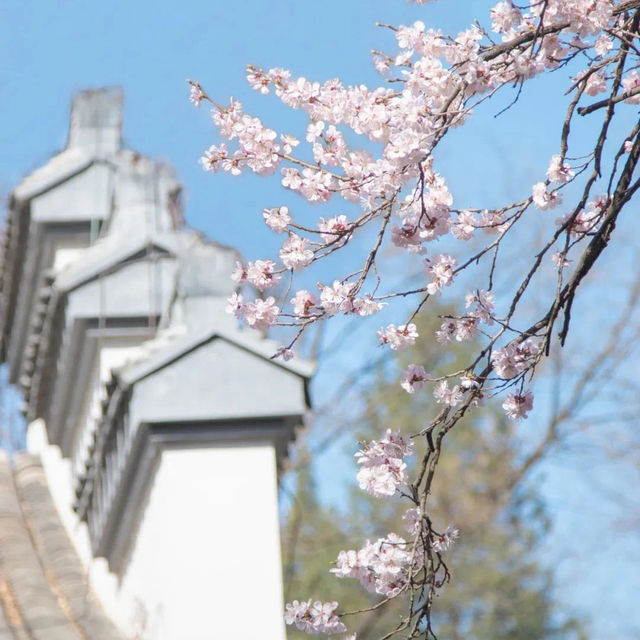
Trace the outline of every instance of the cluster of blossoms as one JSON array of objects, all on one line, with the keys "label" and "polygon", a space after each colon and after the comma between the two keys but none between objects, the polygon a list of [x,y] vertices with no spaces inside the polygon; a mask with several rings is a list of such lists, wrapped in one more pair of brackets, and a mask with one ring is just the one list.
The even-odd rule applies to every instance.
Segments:
[{"label": "cluster of blossoms", "polygon": [[358,551],[350,550],[340,552],[337,559],[336,566],[330,571],[340,578],[348,577],[358,579],[362,585],[367,591],[389,597],[397,595],[405,586],[408,579],[410,567],[414,566],[412,549],[412,545],[394,533],[390,533],[385,538],[380,538],[372,543],[367,540],[363,548]]},{"label": "cluster of blossoms", "polygon": [[294,600],[293,602],[286,605],[285,616],[285,622],[289,625],[294,625],[300,630],[310,634],[327,634],[329,635],[346,632],[346,628],[336,613],[338,606],[338,602],[331,602],[323,603],[319,601],[313,602],[310,600],[301,602]]},{"label": "cluster of blossoms", "polygon": [[294,314],[299,318],[308,318],[314,315],[314,311],[319,309],[319,300],[314,294],[306,290],[299,290],[294,297],[290,301],[293,307]]},{"label": "cluster of blossoms", "polygon": [[480,389],[480,383],[474,378],[467,376],[462,376],[458,383],[450,388],[447,380],[441,380],[434,390],[433,395],[437,403],[452,407],[459,405],[465,398],[467,393],[469,397],[470,406],[478,406],[482,405],[484,398],[482,391]]},{"label": "cluster of blossoms", "polygon": [[[338,194],[348,201],[361,202],[370,210],[394,197],[408,182],[417,181],[411,193],[390,208],[402,221],[391,226],[390,241],[410,252],[424,253],[424,244],[449,233],[459,240],[469,240],[477,228],[504,233],[504,212],[452,212],[453,199],[442,176],[433,171],[430,151],[442,134],[443,113],[447,113],[446,127],[461,126],[471,111],[465,106],[470,98],[558,67],[561,60],[573,51],[593,48],[597,60],[613,48],[611,37],[601,31],[616,25],[613,1],[552,1],[532,4],[528,12],[510,2],[499,2],[490,11],[492,27],[507,44],[530,32],[541,18],[546,26],[563,25],[539,40],[536,47],[525,44],[494,54],[477,24],[451,39],[419,22],[394,30],[400,53],[396,56],[377,56],[379,70],[399,73],[400,89],[345,87],[338,79],[320,83],[293,77],[287,69],[276,68],[265,71],[250,66],[247,77],[251,86],[264,95],[273,92],[288,106],[306,111],[310,120],[304,139],[311,145],[315,166],[290,156],[300,142],[289,134],[278,135],[255,118],[246,114],[241,103],[233,99],[228,106],[213,108],[213,119],[225,140],[238,144],[235,151],[228,150],[225,142],[212,146],[203,157],[205,168],[240,173],[245,166],[258,173],[272,173],[282,162],[282,184],[312,202],[325,201]],[[262,291],[277,284],[284,269],[303,270],[319,256],[312,240],[291,230],[292,219],[286,206],[263,211],[265,223],[276,233],[288,233],[280,251],[281,270],[271,260],[255,260],[241,274],[237,282],[247,282]],[[332,287],[323,286],[314,317],[352,312],[363,316],[377,312],[382,305],[371,296],[353,299],[354,282],[337,280]],[[547,181],[534,184],[532,202],[541,209],[550,209],[561,203],[560,188],[573,179],[575,173],[561,155],[554,155],[547,170]],[[458,261],[450,254],[439,254],[426,258],[427,292],[433,295],[452,283]],[[317,233],[325,245],[344,245],[361,222],[350,222],[343,214],[320,219]],[[436,336],[441,343],[466,340],[477,334],[480,319],[471,314],[445,322]],[[587,234],[596,227],[602,213],[596,204],[575,216],[570,228],[573,234]],[[378,336],[395,350],[411,346],[415,338],[404,324],[397,329],[392,324]],[[381,158],[347,144],[341,126],[382,145]],[[268,326],[275,305],[258,304],[258,313],[240,314],[241,307],[231,305],[233,314],[246,319],[251,326]],[[633,92],[638,85],[638,72],[632,71],[621,80],[625,91]],[[206,96],[199,84],[191,83],[191,100],[198,106]],[[589,73],[576,81],[591,84],[607,80],[602,74]],[[302,314],[294,313],[301,320],[310,317],[308,298]]]},{"label": "cluster of blossoms", "polygon": [[280,257],[283,264],[286,268],[295,270],[303,268],[307,266],[313,261],[314,255],[313,251],[308,248],[309,240],[291,232],[285,241],[280,252]]},{"label": "cluster of blossoms", "polygon": [[201,160],[203,166],[207,171],[216,172],[220,169],[233,175],[240,175],[245,166],[261,176],[275,172],[280,162],[280,157],[284,150],[284,146],[291,146],[290,138],[283,137],[282,143],[277,142],[278,135],[275,131],[264,126],[259,119],[244,113],[242,103],[232,100],[229,106],[224,109],[215,109],[212,114],[214,123],[219,127],[222,135],[230,141],[237,140],[238,148],[232,152],[228,151],[225,143],[211,146],[205,153]]},{"label": "cluster of blossoms", "polygon": [[[529,338],[520,343],[512,343],[501,349],[494,350],[491,357],[493,366],[498,376],[506,380],[514,379],[534,365],[540,353],[540,343],[534,338]],[[517,394],[509,393],[502,405],[508,417],[514,419],[526,418],[533,407],[533,394],[529,391]]]},{"label": "cluster of blossoms", "polygon": [[362,450],[355,454],[356,460],[361,467],[357,474],[357,478],[360,488],[377,497],[386,497],[394,495],[399,488],[407,483],[405,458],[413,454],[413,445],[411,440],[407,437],[388,429],[381,441],[372,441]]},{"label": "cluster of blossoms", "polygon": [[544,17],[545,24],[552,25],[556,24],[561,25],[567,24],[570,31],[574,33],[581,38],[597,34],[606,29],[612,23],[614,4],[611,0],[553,0],[547,3],[532,3],[530,11],[532,15],[538,18]]},{"label": "cluster of blossoms", "polygon": [[427,290],[429,294],[433,295],[439,292],[443,287],[451,284],[454,277],[454,271],[457,261],[451,256],[444,254],[440,254],[426,260],[427,272],[432,281],[427,285]]},{"label": "cluster of blossoms", "polygon": [[[352,550],[340,551],[335,567],[330,571],[339,578],[356,578],[367,591],[387,597],[395,597],[406,587],[411,571],[423,567],[426,554],[420,538],[415,542],[409,542],[394,533],[390,533],[386,536],[378,539],[374,542],[367,541],[359,551]],[[435,534],[431,542],[431,548],[438,553],[445,553],[458,538],[459,532],[450,524],[443,534]],[[414,508],[407,511],[404,518],[407,522],[407,528],[414,536],[419,534],[421,519],[419,509]]]},{"label": "cluster of blossoms", "polygon": [[[440,380],[433,391],[433,395],[437,403],[453,407],[459,405],[464,398],[467,392],[472,392],[472,398],[471,402],[474,407],[482,403],[483,395],[479,389],[480,385],[478,381],[471,377],[467,376],[460,377],[459,384],[450,387],[447,379]],[[426,383],[431,382],[432,378],[425,370],[422,366],[411,364],[405,372],[401,382],[401,387],[410,394],[414,394],[416,390],[422,389]]]},{"label": "cluster of blossoms", "polygon": [[331,287],[327,286],[322,287],[320,297],[320,303],[323,309],[327,314],[332,315],[340,313],[350,313],[353,309],[353,291],[355,287],[355,283],[343,283],[336,280]]},{"label": "cluster of blossoms", "polygon": [[464,316],[447,318],[436,332],[436,340],[443,345],[447,345],[453,341],[464,342],[476,336],[482,323],[489,325],[493,324],[494,296],[490,291],[477,290],[467,294],[465,300],[465,307],[469,310]]},{"label": "cluster of blossoms", "polygon": [[315,308],[329,315],[335,315],[339,313],[367,316],[377,313],[386,304],[375,301],[371,296],[355,297],[352,294],[354,283],[345,284],[335,281],[332,287],[320,285],[320,299],[305,290],[298,291],[295,298],[291,300],[296,315],[300,318],[309,317],[311,309]]},{"label": "cluster of blossoms", "polygon": [[[546,210],[554,208],[562,203],[562,195],[557,189],[551,190],[548,189],[548,184],[544,182],[537,182],[532,189],[532,200],[535,206],[542,210]],[[575,174],[567,163],[563,160],[561,155],[554,155],[551,159],[547,172],[547,176],[548,182],[555,183],[562,185],[569,183],[573,178]]]},{"label": "cluster of blossoms", "polygon": [[244,321],[249,326],[258,330],[266,330],[277,322],[280,310],[276,304],[274,299],[271,295],[265,299],[259,299],[249,302],[244,302],[243,295],[234,292],[228,300],[228,304],[226,308],[227,312],[231,313],[237,318]]},{"label": "cluster of blossoms", "polygon": [[[396,225],[392,229],[391,239],[395,245],[412,253],[421,253],[425,250],[423,244],[448,233],[452,228],[451,212],[450,208],[453,203],[453,199],[442,177],[433,171],[426,165],[423,169],[424,181],[424,188],[416,191],[406,198],[397,210],[397,214],[401,219],[401,223]],[[459,226],[453,226],[454,232]]]},{"label": "cluster of blossoms", "polygon": [[532,193],[532,200],[536,207],[542,210],[547,210],[552,209],[562,203],[562,196],[560,192],[556,190],[548,190],[547,185],[543,182],[538,182],[533,186]]},{"label": "cluster of blossoms", "polygon": [[415,344],[415,341],[418,336],[416,325],[412,323],[407,324],[398,326],[391,324],[384,329],[378,330],[378,336],[380,343],[384,345],[388,344],[392,350],[401,351]]},{"label": "cluster of blossoms", "polygon": [[447,380],[442,380],[436,387],[433,394],[437,403],[449,406],[457,406],[462,400],[463,394],[464,392],[460,385],[455,385],[450,388]]},{"label": "cluster of blossoms", "polygon": [[[536,51],[525,47],[486,58],[483,32],[475,25],[451,40],[418,21],[410,26],[400,26],[395,33],[400,53],[377,67],[386,72],[396,68],[404,85],[402,91],[380,88],[371,90],[364,86],[346,87],[337,79],[321,83],[293,77],[288,70],[276,68],[265,71],[250,66],[247,77],[251,86],[262,94],[273,92],[288,106],[306,111],[310,119],[305,138],[311,145],[317,167],[303,163],[282,168],[283,184],[313,202],[328,200],[335,192],[353,202],[363,200],[372,204],[391,195],[417,176],[415,165],[423,161],[439,138],[443,110],[450,114],[448,126],[460,126],[470,113],[463,105],[469,98],[557,67],[562,59],[574,49],[585,49],[592,45],[582,39],[566,41],[557,33],[547,34]],[[233,100],[227,107],[214,109],[213,118],[223,137],[237,143],[238,148],[230,153],[224,144],[211,147],[203,157],[203,165],[210,171],[221,169],[237,174],[246,166],[260,174],[273,172],[298,144],[298,140],[287,134],[280,137],[256,118],[245,114],[241,103]],[[509,2],[500,2],[491,11],[493,29],[506,43],[532,30],[544,5],[545,25],[564,24],[580,38],[587,38],[614,23],[613,4],[610,0],[570,2],[557,0],[533,4],[529,13],[524,13]],[[401,209],[403,223],[394,236],[398,243],[414,247],[422,242],[447,232],[451,225],[448,208],[452,201],[441,178],[431,173],[424,182],[428,188],[418,201]],[[365,150],[349,148],[340,129],[341,125],[384,145],[382,157],[377,159]],[[192,83],[191,100],[200,105],[204,95],[199,85]],[[630,92],[639,84],[632,71],[622,82]],[[594,45],[596,54],[601,55],[609,49],[607,41],[600,38]],[[410,228],[421,238],[416,243]]]},{"label": "cluster of blossoms", "polygon": [[513,379],[528,369],[536,360],[540,352],[540,346],[539,341],[534,338],[529,338],[520,343],[511,343],[503,348],[494,350],[492,354],[491,359],[494,369],[500,378],[507,380]]},{"label": "cluster of blossoms", "polygon": [[281,275],[275,271],[276,265],[272,260],[257,260],[254,262],[249,262],[246,267],[238,262],[235,269],[232,274],[232,279],[238,284],[249,283],[262,292],[277,285],[281,277]]},{"label": "cluster of blossoms", "polygon": [[570,222],[569,230],[573,237],[582,237],[595,231],[599,226],[605,214],[608,203],[606,196],[599,196],[590,201],[585,209],[581,211],[573,218],[569,215],[562,218],[557,221],[560,226]]},{"label": "cluster of blossoms", "polygon": [[[424,563],[425,552],[420,542],[416,544],[407,541],[394,533],[389,533],[386,537],[380,538],[373,542],[367,540],[364,546],[359,550],[340,551],[336,563],[336,567],[330,571],[339,578],[356,578],[367,591],[387,597],[395,597],[406,587],[411,570],[419,569]],[[430,546],[438,553],[445,553],[459,536],[459,531],[450,525],[443,534],[436,535]],[[412,521],[410,525],[414,533],[418,533],[418,509],[411,509],[411,516],[407,519]]]},{"label": "cluster of blossoms", "polygon": [[[319,285],[320,291],[320,301],[315,303],[328,315],[335,315],[340,313],[364,316],[375,314],[384,306],[384,303],[377,302],[371,296],[359,297],[354,297],[355,283],[345,283],[335,280],[332,286],[327,286]],[[307,291],[301,291],[297,295],[302,294],[303,298],[306,298]]]}]

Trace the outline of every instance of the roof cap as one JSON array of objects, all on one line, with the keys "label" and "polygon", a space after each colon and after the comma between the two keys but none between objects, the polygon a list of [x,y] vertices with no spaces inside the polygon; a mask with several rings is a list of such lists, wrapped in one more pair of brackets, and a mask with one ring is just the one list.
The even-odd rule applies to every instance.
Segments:
[{"label": "roof cap", "polygon": [[117,87],[106,88],[83,91],[75,95],[72,102],[68,148],[79,147],[102,153],[114,153],[121,148],[122,114],[123,96],[121,88]]}]

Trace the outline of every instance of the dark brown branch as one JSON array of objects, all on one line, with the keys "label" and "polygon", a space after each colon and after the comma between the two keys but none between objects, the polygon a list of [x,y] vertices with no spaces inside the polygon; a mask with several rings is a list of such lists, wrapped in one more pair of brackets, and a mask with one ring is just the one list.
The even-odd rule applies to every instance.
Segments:
[{"label": "dark brown branch", "polygon": [[640,94],[640,86],[630,91],[600,101],[587,106],[576,109],[581,116],[587,115],[595,111],[613,104],[616,104],[639,94]]}]

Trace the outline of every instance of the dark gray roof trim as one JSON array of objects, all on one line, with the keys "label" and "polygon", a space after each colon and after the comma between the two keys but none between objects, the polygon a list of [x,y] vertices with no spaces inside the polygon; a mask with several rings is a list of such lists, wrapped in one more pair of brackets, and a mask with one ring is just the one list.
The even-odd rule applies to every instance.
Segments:
[{"label": "dark gray roof trim", "polygon": [[152,241],[140,241],[115,254],[110,254],[94,268],[77,274],[77,276],[63,280],[60,287],[59,279],[51,272],[45,274],[45,286],[39,291],[37,303],[33,310],[24,358],[18,381],[18,385],[25,399],[22,411],[29,421],[41,416],[48,406],[45,399],[43,383],[49,386],[55,381],[47,379],[46,372],[56,370],[56,366],[50,367],[46,363],[55,363],[64,321],[64,310],[69,292],[100,277],[106,277],[134,260],[142,258],[154,251],[164,255],[173,255],[171,243],[157,239]]},{"label": "dark gray roof trim", "polygon": [[[94,463],[83,483],[79,487],[79,495],[76,507],[80,517],[88,523],[94,555],[106,558],[111,571],[120,574],[127,563],[131,542],[136,536],[136,530],[142,517],[140,506],[144,504],[162,451],[171,448],[198,448],[228,444],[267,442],[275,444],[279,460],[284,458],[288,444],[294,439],[296,426],[300,424],[300,416],[280,416],[261,419],[152,423],[142,423],[133,435],[125,433],[131,426],[126,421],[126,415],[122,413],[111,423],[115,426],[108,434],[101,430],[103,436],[94,455]],[[108,502],[102,503],[102,495],[112,496]]]}]

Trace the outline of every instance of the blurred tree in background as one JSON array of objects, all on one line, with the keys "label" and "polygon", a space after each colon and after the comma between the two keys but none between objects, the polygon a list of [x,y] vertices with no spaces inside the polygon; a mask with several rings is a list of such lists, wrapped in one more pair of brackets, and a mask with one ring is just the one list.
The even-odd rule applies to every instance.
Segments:
[{"label": "blurred tree in background", "polygon": [[[450,432],[447,451],[442,456],[433,489],[433,506],[429,515],[440,532],[450,523],[460,530],[460,538],[447,555],[453,580],[441,590],[434,613],[435,630],[442,639],[504,640],[580,639],[587,638],[582,622],[557,610],[553,600],[553,572],[542,563],[538,550],[550,523],[534,484],[523,481],[521,447],[514,422],[494,407],[475,412]],[[337,579],[329,570],[347,539],[354,550],[360,548],[366,539],[374,540],[391,532],[407,537],[402,516],[409,504],[402,500],[378,500],[354,486],[343,509],[325,505],[319,498],[312,472],[312,437],[299,443],[295,456],[295,490],[283,533],[285,602],[302,593],[319,600],[339,600],[343,612],[364,609],[383,599],[366,593],[355,579]],[[417,394],[407,402],[407,394],[398,384],[390,384],[388,362],[378,367],[377,382],[363,398],[362,415],[355,425],[344,425],[366,441],[379,438],[389,426],[399,430],[416,424],[416,416],[426,424],[439,408],[430,394]],[[407,606],[401,597],[358,618],[358,627],[349,626],[363,640],[384,635],[395,627]],[[420,364],[435,377],[441,368],[457,369],[451,355],[423,340],[420,353],[413,352],[413,364]],[[433,335],[441,320],[431,313],[419,329],[420,335]],[[454,348],[454,358],[462,363],[475,345]],[[288,633],[291,640],[307,637],[290,627]],[[406,356],[396,354],[397,364],[406,369]]]}]

